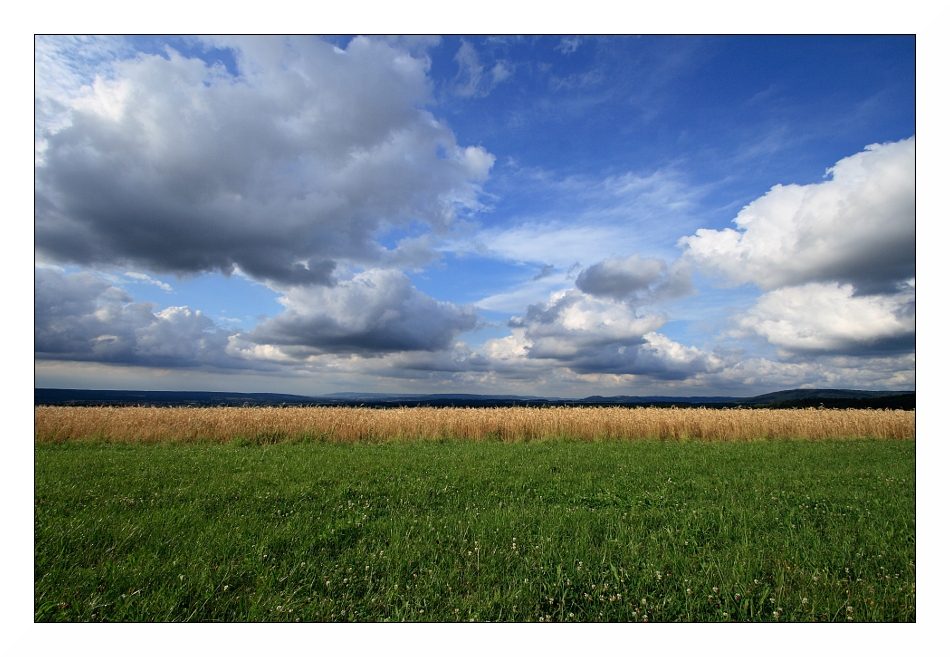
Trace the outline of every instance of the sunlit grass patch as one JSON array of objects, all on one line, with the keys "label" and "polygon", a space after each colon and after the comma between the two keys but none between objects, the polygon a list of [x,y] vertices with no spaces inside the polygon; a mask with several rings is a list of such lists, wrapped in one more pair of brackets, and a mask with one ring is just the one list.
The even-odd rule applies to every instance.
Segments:
[{"label": "sunlit grass patch", "polygon": [[35,454],[35,615],[37,620],[162,620],[719,621],[915,621],[914,441],[789,441],[736,443],[588,442],[481,442],[453,440],[397,444],[275,444],[181,445],[37,444]]}]

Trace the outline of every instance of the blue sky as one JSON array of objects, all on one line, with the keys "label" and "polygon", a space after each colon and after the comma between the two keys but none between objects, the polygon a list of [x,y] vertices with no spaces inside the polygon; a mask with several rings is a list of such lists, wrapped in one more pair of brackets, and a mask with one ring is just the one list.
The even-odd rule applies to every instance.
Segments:
[{"label": "blue sky", "polygon": [[239,38],[38,38],[35,42],[35,380],[36,386],[257,391],[321,394],[337,391],[506,393],[569,396],[600,394],[751,394],[796,387],[915,389],[915,39],[911,37],[647,37]]}]

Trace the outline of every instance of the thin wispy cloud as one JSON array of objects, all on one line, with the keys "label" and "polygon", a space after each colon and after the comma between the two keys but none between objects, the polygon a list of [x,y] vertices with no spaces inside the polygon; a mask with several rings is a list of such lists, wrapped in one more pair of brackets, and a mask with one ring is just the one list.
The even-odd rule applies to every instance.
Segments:
[{"label": "thin wispy cloud", "polygon": [[153,285],[167,292],[172,292],[173,288],[169,284],[151,277],[140,272],[126,272],[124,276],[137,282]]}]

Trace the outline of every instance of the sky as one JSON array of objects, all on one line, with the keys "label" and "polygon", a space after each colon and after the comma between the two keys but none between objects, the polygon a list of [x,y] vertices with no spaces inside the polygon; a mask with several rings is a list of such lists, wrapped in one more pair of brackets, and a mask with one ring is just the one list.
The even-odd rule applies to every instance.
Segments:
[{"label": "sky", "polygon": [[916,384],[915,37],[349,37],[58,37],[34,38],[34,383],[38,387],[277,392],[311,395],[339,392],[462,393],[581,397],[591,395],[750,395],[797,387],[914,390]]}]

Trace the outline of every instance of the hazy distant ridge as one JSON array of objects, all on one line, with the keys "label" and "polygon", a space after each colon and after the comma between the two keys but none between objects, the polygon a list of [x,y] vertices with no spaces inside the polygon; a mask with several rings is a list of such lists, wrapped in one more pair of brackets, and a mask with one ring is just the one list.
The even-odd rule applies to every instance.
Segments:
[{"label": "hazy distant ridge", "polygon": [[442,394],[421,395],[417,394],[356,393],[348,392],[319,396],[307,396],[272,393],[255,393],[179,391],[74,390],[69,389],[35,388],[35,405],[149,405],[153,406],[334,405],[362,405],[386,407],[401,406],[500,406],[519,405],[530,406],[553,405],[665,405],[721,407],[750,406],[766,406],[775,408],[805,406],[884,408],[915,409],[915,391],[877,391],[830,389],[801,389],[781,391],[750,397],[704,396],[679,397],[671,396],[591,396],[583,398],[550,398],[504,395]]}]

